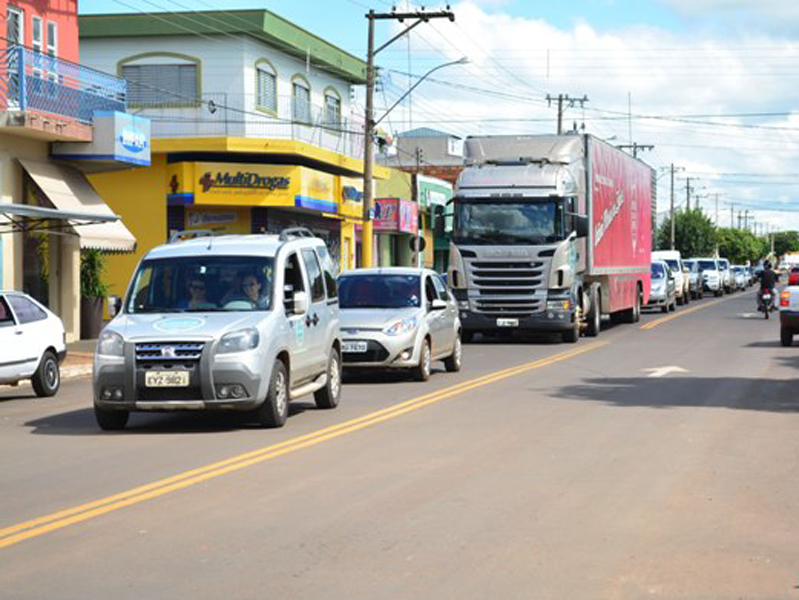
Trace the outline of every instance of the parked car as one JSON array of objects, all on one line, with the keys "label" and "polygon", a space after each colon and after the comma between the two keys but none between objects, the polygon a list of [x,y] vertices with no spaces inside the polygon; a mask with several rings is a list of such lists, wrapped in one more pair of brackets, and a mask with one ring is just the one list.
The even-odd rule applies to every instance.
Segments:
[{"label": "parked car", "polygon": [[375,269],[359,269],[346,272],[339,277],[343,362],[345,369],[381,368],[410,370],[417,380],[424,381],[430,377],[432,361],[443,360],[447,371],[460,371],[462,360],[461,325],[456,301],[437,273],[427,269],[391,267]]},{"label": "parked car", "polygon": [[666,262],[661,260],[652,260],[650,272],[651,278],[651,285],[650,298],[647,307],[661,308],[663,312],[667,312],[676,310],[676,278]]},{"label": "parked car", "polygon": [[745,267],[738,265],[733,265],[731,268],[731,272],[733,276],[734,280],[734,285],[735,289],[740,290],[745,290],[748,286],[747,276],[746,274]]},{"label": "parked car", "polygon": [[703,297],[704,286],[703,285],[702,272],[699,268],[698,261],[694,259],[687,259],[682,262],[688,270],[690,297],[695,300]]},{"label": "parked car", "polygon": [[287,421],[289,401],[313,393],[318,408],[334,408],[339,403],[341,383],[341,349],[336,279],[333,275],[333,265],[324,242],[305,229],[290,229],[278,235],[236,235],[193,239],[156,247],[147,253],[135,271],[124,303],[114,303],[114,311],[122,309],[101,334],[96,351],[94,378],[94,406],[96,419],[101,429],[123,429],[132,411],[218,410],[223,411],[248,411],[261,426],[280,427]]},{"label": "parked car", "polygon": [[40,397],[52,397],[58,392],[60,385],[60,365],[66,356],[65,332],[62,321],[52,312],[27,294],[13,291],[0,292],[0,384],[17,384],[23,380],[30,379],[35,393]]},{"label": "parked car", "polygon": [[705,290],[711,292],[716,296],[722,296],[724,292],[723,276],[716,258],[697,258],[698,269],[702,272],[703,284]]},{"label": "parked car", "polygon": [[689,276],[685,268],[679,251],[675,250],[652,251],[651,256],[652,260],[662,260],[668,265],[675,278],[676,300],[678,305],[687,304],[690,300],[690,289]]},{"label": "parked car", "polygon": [[783,288],[779,297],[780,329],[780,341],[783,346],[791,346],[793,343],[793,338],[799,331],[799,286],[790,285]]},{"label": "parked car", "polygon": [[799,285],[799,267],[792,267],[788,274],[788,285],[790,286]]},{"label": "parked car", "polygon": [[723,288],[726,293],[731,293],[735,291],[735,284],[734,275],[732,272],[729,260],[725,258],[718,258],[717,261],[722,279]]}]

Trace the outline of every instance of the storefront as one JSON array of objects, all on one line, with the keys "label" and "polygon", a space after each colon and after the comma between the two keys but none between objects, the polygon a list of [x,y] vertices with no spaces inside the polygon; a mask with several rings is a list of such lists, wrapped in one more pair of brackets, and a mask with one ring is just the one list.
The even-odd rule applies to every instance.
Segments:
[{"label": "storefront", "polygon": [[415,202],[398,198],[376,198],[375,203],[375,211],[373,227],[378,239],[378,254],[379,266],[415,266],[414,254],[411,248],[411,240],[418,235],[418,209]]},{"label": "storefront", "polygon": [[[452,227],[452,214],[447,204],[453,195],[453,189],[450,182],[419,174],[416,178],[419,206],[423,224],[426,247],[424,254],[425,265],[441,273],[446,273],[449,257],[449,245]],[[443,235],[436,235],[437,222],[440,218],[444,220]]]}]

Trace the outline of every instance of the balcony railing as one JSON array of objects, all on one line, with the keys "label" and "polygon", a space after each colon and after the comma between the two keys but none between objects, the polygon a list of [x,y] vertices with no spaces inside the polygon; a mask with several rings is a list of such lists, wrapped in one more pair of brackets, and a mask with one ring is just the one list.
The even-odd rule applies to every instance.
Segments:
[{"label": "balcony railing", "polygon": [[18,46],[11,46],[0,53],[0,111],[32,111],[69,118],[84,124],[92,124],[94,111],[126,111],[126,81],[81,65],[53,57]]},{"label": "balcony railing", "polygon": [[153,138],[210,137],[231,136],[301,141],[348,156],[362,158],[364,143],[364,123],[362,115],[352,114],[345,117],[331,118],[321,106],[313,105],[302,111],[296,111],[292,97],[278,97],[276,112],[259,107],[254,95],[219,92],[205,94],[194,102],[185,100],[179,103],[165,103],[131,105],[131,110],[151,120],[151,128]]}]

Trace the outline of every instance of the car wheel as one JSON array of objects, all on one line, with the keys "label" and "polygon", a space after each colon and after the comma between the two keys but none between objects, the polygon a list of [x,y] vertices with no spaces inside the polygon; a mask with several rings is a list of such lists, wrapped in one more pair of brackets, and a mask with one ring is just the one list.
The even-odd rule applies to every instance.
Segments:
[{"label": "car wheel", "polygon": [[95,405],[94,410],[95,418],[98,425],[102,430],[109,431],[116,431],[124,429],[129,419],[129,412],[121,410],[106,410]]},{"label": "car wheel", "polygon": [[336,407],[339,403],[341,391],[342,371],[341,360],[337,349],[331,349],[331,354],[328,361],[327,382],[325,386],[314,393],[315,402],[317,407],[321,409],[331,409]]},{"label": "car wheel", "polygon": [[781,328],[780,335],[780,339],[782,346],[788,347],[792,346],[793,340],[793,332],[790,330],[785,328]]},{"label": "car wheel", "polygon": [[667,304],[668,305],[664,305],[661,309],[663,313],[668,313],[669,311],[669,305]]},{"label": "car wheel", "polygon": [[473,341],[474,337],[474,332],[468,331],[464,331],[462,332],[461,333],[461,339],[463,343],[470,343]]},{"label": "car wheel", "polygon": [[670,304],[669,309],[670,312],[675,312],[677,308],[677,304],[676,299]]},{"label": "car wheel", "polygon": [[449,372],[457,372],[461,370],[462,362],[462,344],[460,335],[457,335],[452,354],[444,360],[445,369]]},{"label": "car wheel", "polygon": [[31,380],[35,393],[40,397],[51,397],[55,395],[59,389],[60,385],[60,372],[58,362],[56,356],[50,351],[46,351],[43,356],[38,367]]},{"label": "car wheel", "polygon": [[429,340],[425,339],[421,348],[419,364],[413,368],[413,373],[415,380],[423,382],[429,379],[431,372],[431,361],[432,363],[430,343]]},{"label": "car wheel", "polygon": [[288,416],[289,400],[289,381],[284,363],[280,360],[276,360],[272,370],[272,374],[266,398],[259,408],[256,411],[256,416],[259,424],[264,427],[275,428],[283,426]]}]

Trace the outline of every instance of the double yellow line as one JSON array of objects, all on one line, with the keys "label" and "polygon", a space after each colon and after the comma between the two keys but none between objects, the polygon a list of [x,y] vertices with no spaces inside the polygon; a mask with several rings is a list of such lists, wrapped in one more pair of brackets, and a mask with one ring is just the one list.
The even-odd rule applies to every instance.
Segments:
[{"label": "double yellow line", "polygon": [[442,400],[533,370],[561,362],[607,345],[610,342],[596,342],[548,357],[492,373],[434,392],[417,397],[342,423],[318,430],[308,434],[242,454],[87,503],[13,525],[0,530],[0,548],[5,548],[26,540],[108,513],[168,494],[235,471],[328,441],[419,409]]}]

